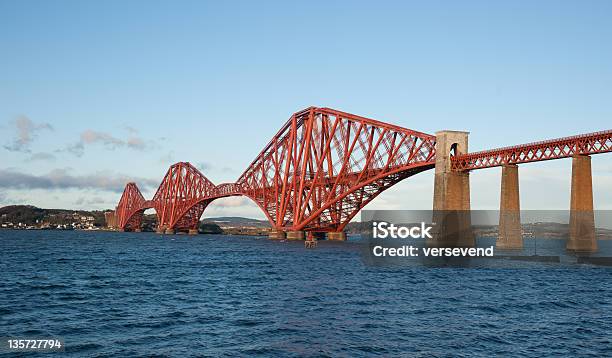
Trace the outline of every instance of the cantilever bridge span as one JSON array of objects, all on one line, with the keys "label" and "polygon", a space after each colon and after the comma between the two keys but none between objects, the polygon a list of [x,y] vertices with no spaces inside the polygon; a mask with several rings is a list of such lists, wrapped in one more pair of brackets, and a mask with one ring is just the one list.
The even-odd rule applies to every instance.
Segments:
[{"label": "cantilever bridge span", "polygon": [[[454,188],[452,176],[457,173],[465,176],[472,170],[562,158],[584,156],[612,151],[612,130],[473,153],[467,151],[467,132],[443,131],[433,135],[327,108],[311,107],[293,114],[235,182],[216,185],[189,163],[179,162],[169,168],[153,198],[146,201],[134,182],[127,184],[115,212],[117,228],[128,231],[136,231],[140,228],[144,211],[150,208],[155,209],[158,220],[158,232],[196,231],[199,219],[208,205],[217,198],[241,195],[248,197],[258,205],[277,232],[320,232],[341,233],[345,227],[360,210],[382,192],[402,180],[425,170],[436,168],[434,209],[469,209],[469,180]],[[465,191],[464,195],[448,195],[452,190]],[[460,197],[463,202],[454,203],[452,198]],[[451,175],[450,179],[437,174]]]},{"label": "cantilever bridge span", "polygon": [[237,195],[247,196],[260,207],[274,228],[287,231],[302,231],[339,232],[368,203],[383,191],[399,181],[434,166],[435,148],[435,136],[331,109],[312,107],[294,114],[257,156],[235,183],[215,185],[191,164],[181,162],[171,166],[152,200],[146,200],[133,182],[127,185],[116,211],[119,229],[136,230],[140,227],[143,211],[154,207],[158,218],[158,231],[183,231],[194,230],[201,215],[209,203],[218,198]]}]

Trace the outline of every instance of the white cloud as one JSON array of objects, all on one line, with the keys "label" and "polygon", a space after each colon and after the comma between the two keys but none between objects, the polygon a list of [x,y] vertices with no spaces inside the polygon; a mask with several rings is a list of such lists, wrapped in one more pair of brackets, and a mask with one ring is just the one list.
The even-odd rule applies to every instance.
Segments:
[{"label": "white cloud", "polygon": [[10,145],[6,145],[3,147],[7,150],[15,152],[22,152],[29,153],[31,144],[36,137],[38,132],[45,130],[53,130],[53,127],[47,123],[35,123],[25,116],[20,116],[11,123],[15,126],[16,136]]},{"label": "white cloud", "polygon": [[87,146],[94,145],[101,145],[110,150],[114,150],[120,148],[128,148],[133,150],[142,151],[153,148],[157,148],[158,146],[154,141],[146,141],[138,136],[133,135],[125,139],[118,138],[109,133],[97,131],[91,129],[87,129],[80,134],[80,140],[62,150],[57,151],[67,151],[79,157],[83,155]]}]

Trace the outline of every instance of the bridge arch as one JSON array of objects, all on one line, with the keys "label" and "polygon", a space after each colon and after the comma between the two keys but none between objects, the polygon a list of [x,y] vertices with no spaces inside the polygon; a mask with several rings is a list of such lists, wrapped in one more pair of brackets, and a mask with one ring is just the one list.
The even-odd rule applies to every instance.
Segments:
[{"label": "bridge arch", "polygon": [[172,229],[176,229],[178,227],[184,227],[185,224],[190,224],[193,226],[195,221],[186,221],[191,219],[199,221],[205,210],[212,202],[219,199],[226,198],[234,196],[240,196],[245,197],[249,199],[255,203],[265,215],[268,220],[273,227],[275,224],[269,213],[252,197],[247,194],[235,193],[236,194],[221,195],[210,198],[201,198],[191,204],[182,211],[179,215],[181,218],[177,223],[176,227],[172,227]]},{"label": "bridge arch", "polygon": [[[295,230],[308,230],[311,223],[323,213],[349,197],[358,193],[367,193],[367,197],[359,203],[361,204],[354,207],[336,222],[332,222],[330,226],[322,229],[320,223],[313,228],[315,231],[342,231],[355,216],[367,205],[379,195],[401,181],[429,169],[433,169],[434,165],[430,163],[420,163],[408,169],[397,169],[386,173],[382,173],[375,177],[361,183],[349,191],[347,191],[311,214],[303,223],[293,228]],[[369,193],[367,188],[371,188]]]},{"label": "bridge arch", "polygon": [[[160,230],[195,230],[203,212],[212,201],[222,197],[240,195],[248,197],[262,210],[274,228],[285,230],[316,230],[329,231],[341,229],[368,203],[380,193],[401,180],[433,166],[435,155],[435,137],[424,133],[331,109],[311,107],[293,114],[290,118],[235,183],[227,183],[216,186],[188,162],[179,162],[169,168],[156,193],[147,206],[156,208]],[[130,211],[121,212],[123,228],[129,228],[124,220],[140,221],[145,206],[144,199],[139,193],[137,202],[131,204]]]},{"label": "bridge arch", "polygon": [[[206,208],[215,200],[232,196],[242,196],[246,197],[255,203],[265,215],[272,227],[282,230],[342,231],[349,222],[368,204],[380,194],[401,181],[419,173],[433,168],[433,164],[426,162],[412,165],[408,168],[399,168],[386,172],[380,173],[376,176],[362,182],[337,197],[309,215],[307,219],[297,225],[291,222],[281,226],[276,222],[269,211],[262,205],[261,201],[246,193],[236,193],[216,196],[211,198],[202,198],[194,202],[183,210],[178,216],[194,219],[191,223],[198,222]],[[348,198],[349,203],[352,195],[360,195],[365,197],[360,201],[358,206],[354,206],[351,210],[347,210],[347,206],[341,203]],[[329,211],[333,211],[334,207],[343,207],[342,213],[336,209],[336,217]],[[311,224],[322,217],[326,220],[319,220],[315,226]],[[188,223],[180,219],[176,226],[181,227],[180,222]]]},{"label": "bridge arch", "polygon": [[207,205],[199,199],[204,198],[209,198],[213,195],[216,186],[196,168],[188,162],[179,162],[174,164],[169,168],[152,200],[153,205],[156,210],[158,218],[158,231],[167,230],[196,230],[199,217]]},{"label": "bridge arch", "polygon": [[237,181],[244,193],[248,193],[268,215],[275,228],[281,230],[333,231],[343,228],[361,209],[382,191],[404,178],[414,174],[416,168],[433,167],[435,158],[435,137],[424,133],[331,109],[313,107],[294,114],[240,177]]},{"label": "bridge arch", "polygon": [[453,157],[457,155],[458,155],[458,147],[459,143],[455,142],[450,145],[450,150],[449,154],[452,158]]},{"label": "bridge arch", "polygon": [[139,230],[142,222],[142,213],[144,212],[144,208],[146,204],[146,200],[135,183],[131,182],[126,185],[116,210],[116,214],[118,218],[118,225],[122,230],[133,231]]}]

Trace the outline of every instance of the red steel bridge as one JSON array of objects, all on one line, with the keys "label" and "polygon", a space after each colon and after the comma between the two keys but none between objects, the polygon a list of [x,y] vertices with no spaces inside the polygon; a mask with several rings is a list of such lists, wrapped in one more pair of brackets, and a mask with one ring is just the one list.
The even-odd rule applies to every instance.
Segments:
[{"label": "red steel bridge", "polygon": [[[436,153],[437,145],[436,136],[328,108],[311,107],[293,114],[235,182],[216,185],[189,163],[179,162],[170,167],[152,199],[146,201],[135,183],[127,183],[116,210],[116,227],[126,231],[139,231],[144,211],[151,208],[155,209],[158,221],[158,232],[194,231],[206,207],[217,198],[242,195],[248,197],[260,207],[275,230],[287,232],[341,232],[356,214],[379,194],[400,181],[423,171],[437,167]],[[473,153],[467,153],[467,141],[464,150],[452,146],[450,152],[442,153],[448,160],[449,171],[462,172],[485,168],[608,152],[612,151],[612,130]]]}]

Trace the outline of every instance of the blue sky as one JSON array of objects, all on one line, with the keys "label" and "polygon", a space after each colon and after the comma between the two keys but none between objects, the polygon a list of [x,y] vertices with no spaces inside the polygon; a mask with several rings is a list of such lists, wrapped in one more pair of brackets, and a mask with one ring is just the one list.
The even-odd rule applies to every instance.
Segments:
[{"label": "blue sky", "polygon": [[[234,181],[292,113],[310,105],[330,107],[431,133],[443,129],[469,130],[471,151],[612,128],[612,1],[397,1],[206,2],[202,1],[0,1],[0,205],[27,203],[43,207],[100,209],[114,207],[124,180],[135,179],[150,197],[170,164],[179,160],[195,163],[215,183]],[[566,209],[569,204],[570,160],[521,165],[521,199],[524,208]],[[431,208],[432,172],[404,181],[374,201],[369,208]],[[490,209],[499,206],[499,168],[472,173],[472,207]],[[609,154],[592,158],[597,209],[612,209],[612,167]],[[212,204],[204,215],[241,215],[264,217],[247,199],[231,198]]]}]

